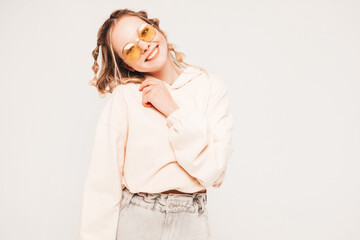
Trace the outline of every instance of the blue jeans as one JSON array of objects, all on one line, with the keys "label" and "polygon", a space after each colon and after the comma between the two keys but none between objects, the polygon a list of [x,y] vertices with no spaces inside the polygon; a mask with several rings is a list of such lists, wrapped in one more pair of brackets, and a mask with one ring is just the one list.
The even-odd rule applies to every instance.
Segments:
[{"label": "blue jeans", "polygon": [[123,188],[122,197],[120,208],[117,236],[117,240],[207,240],[211,239],[206,205],[207,201],[207,193],[189,193],[185,194],[161,193],[131,193],[127,188]]}]

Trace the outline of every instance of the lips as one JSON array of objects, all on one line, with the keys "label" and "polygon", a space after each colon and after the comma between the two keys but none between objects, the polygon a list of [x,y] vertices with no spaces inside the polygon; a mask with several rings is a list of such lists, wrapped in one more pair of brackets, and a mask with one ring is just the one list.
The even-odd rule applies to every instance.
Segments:
[{"label": "lips", "polygon": [[147,56],[145,60],[146,61],[150,61],[148,60],[147,60],[156,49],[159,45],[159,44],[155,46],[152,50]]}]

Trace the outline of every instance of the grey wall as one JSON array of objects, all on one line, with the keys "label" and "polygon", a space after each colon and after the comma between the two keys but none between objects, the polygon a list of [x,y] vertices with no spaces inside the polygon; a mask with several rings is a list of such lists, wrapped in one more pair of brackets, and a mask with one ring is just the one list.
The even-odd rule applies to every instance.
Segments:
[{"label": "grey wall", "polygon": [[136,10],[146,9],[151,17],[157,17],[168,36],[187,56],[187,62],[201,66],[223,78],[228,84],[232,110],[236,119],[234,138],[235,151],[230,161],[226,178],[221,189],[209,189],[208,209],[213,239],[244,240],[317,240],[360,239],[360,175],[360,96],[360,25],[360,2],[347,0],[263,1],[156,1],[1,1],[0,2],[0,103],[1,109],[0,160],[0,239],[12,240],[23,239],[75,239],[79,217],[82,191],[90,156],[96,120],[106,99],[99,99],[96,90],[87,83],[93,76],[91,51],[95,48],[97,30],[113,10],[126,7]]}]

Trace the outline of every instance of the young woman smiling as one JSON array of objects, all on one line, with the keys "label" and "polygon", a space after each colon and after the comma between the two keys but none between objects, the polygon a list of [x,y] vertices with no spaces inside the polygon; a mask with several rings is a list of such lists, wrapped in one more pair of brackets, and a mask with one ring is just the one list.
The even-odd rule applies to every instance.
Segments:
[{"label": "young woman smiling", "polygon": [[[183,62],[184,54],[175,50],[174,45],[168,42],[165,32],[160,29],[158,19],[149,17],[145,11],[136,12],[128,9],[121,9],[113,12],[98,31],[97,46],[93,52],[95,78],[89,83],[96,87],[101,96],[111,93],[110,98],[105,105],[97,122],[91,159],[84,189],[79,230],[79,240],[179,239],[210,239],[210,233],[207,208],[207,187],[221,187],[225,176],[227,164],[233,150],[232,135],[234,120],[229,108],[227,88],[224,81],[201,68]],[[102,65],[98,78],[98,68],[97,58],[101,49]]]}]

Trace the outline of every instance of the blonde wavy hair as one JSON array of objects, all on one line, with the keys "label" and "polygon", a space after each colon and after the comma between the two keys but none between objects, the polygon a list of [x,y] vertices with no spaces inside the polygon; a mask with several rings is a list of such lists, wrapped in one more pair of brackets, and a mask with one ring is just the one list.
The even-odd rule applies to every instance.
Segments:
[{"label": "blonde wavy hair", "polygon": [[[145,78],[145,74],[135,70],[126,64],[114,51],[112,47],[110,32],[119,18],[125,15],[136,16],[148,23],[153,25],[166,39],[171,60],[180,68],[184,68],[185,65],[197,68],[207,73],[205,69],[201,67],[192,65],[184,62],[184,58],[185,54],[175,50],[177,46],[167,41],[167,37],[164,31],[160,29],[159,25],[160,21],[156,18],[149,18],[147,11],[141,10],[136,12],[127,8],[113,11],[110,16],[103,24],[98,31],[97,38],[97,47],[91,52],[94,59],[94,63],[92,69],[95,74],[94,78],[88,83],[92,86],[96,87],[100,96],[104,98],[107,93],[112,93],[113,89],[119,84],[136,83],[141,83]],[[99,66],[97,60],[100,51],[101,49],[102,62],[99,77],[96,76],[99,70]]]}]

